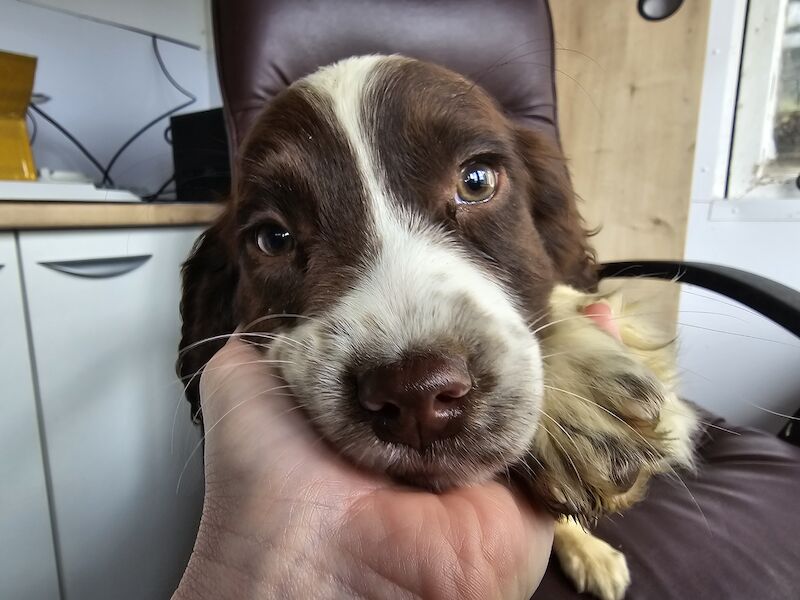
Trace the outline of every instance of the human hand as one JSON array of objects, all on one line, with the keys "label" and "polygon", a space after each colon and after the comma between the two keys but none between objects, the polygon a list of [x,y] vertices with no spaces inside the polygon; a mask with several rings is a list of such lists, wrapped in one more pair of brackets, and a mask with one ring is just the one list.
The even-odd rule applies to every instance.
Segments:
[{"label": "human hand", "polygon": [[529,500],[497,481],[436,494],[397,484],[388,478],[360,471],[343,460],[319,438],[288,393],[285,384],[273,374],[261,352],[234,337],[207,365],[201,381],[202,406],[206,430],[205,449],[206,490],[203,514],[193,555],[174,598],[339,597],[389,598],[408,597],[463,598],[529,598],[540,582],[549,559],[553,532],[553,518],[537,510]]}]

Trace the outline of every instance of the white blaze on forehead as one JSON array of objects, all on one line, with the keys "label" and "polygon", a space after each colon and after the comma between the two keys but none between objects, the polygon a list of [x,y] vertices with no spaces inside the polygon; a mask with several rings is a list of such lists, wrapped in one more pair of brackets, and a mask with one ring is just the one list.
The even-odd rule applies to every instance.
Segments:
[{"label": "white blaze on forehead", "polygon": [[388,218],[384,213],[387,208],[384,198],[383,185],[378,175],[376,158],[363,125],[363,100],[369,89],[370,79],[380,64],[407,60],[402,58],[377,55],[370,55],[346,59],[324,68],[307,77],[305,82],[317,91],[326,95],[330,101],[339,126],[343,131],[354,154],[367,196],[375,217]]},{"label": "white blaze on forehead", "polygon": [[[503,288],[445,239],[446,235],[425,223],[412,211],[401,207],[387,187],[376,152],[374,133],[366,130],[364,117],[378,107],[366,106],[365,102],[377,100],[369,93],[373,83],[379,83],[383,72],[412,60],[401,56],[371,55],[346,59],[322,69],[306,78],[306,84],[328,99],[337,122],[352,150],[366,195],[368,215],[379,249],[378,256],[352,292],[343,299],[339,312],[351,314],[372,309],[387,327],[399,335],[394,341],[399,345],[453,326],[454,302],[459,295],[468,295],[474,306],[493,316],[494,320],[519,331],[524,322]],[[408,321],[411,311],[416,318],[423,311],[439,322],[433,324],[426,319]],[[413,310],[410,305],[425,304],[425,310]]]}]

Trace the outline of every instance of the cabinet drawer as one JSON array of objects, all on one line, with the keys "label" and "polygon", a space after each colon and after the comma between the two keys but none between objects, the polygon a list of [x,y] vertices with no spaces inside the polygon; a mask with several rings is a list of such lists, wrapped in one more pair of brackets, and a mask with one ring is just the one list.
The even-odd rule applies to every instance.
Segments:
[{"label": "cabinet drawer", "polygon": [[56,563],[34,389],[16,245],[13,233],[0,233],[0,411],[0,521],[0,598],[28,599],[59,598]]},{"label": "cabinet drawer", "polygon": [[197,452],[184,471],[189,455],[199,440],[199,430],[190,423],[188,406],[173,370],[179,337],[180,265],[200,231],[193,229],[130,230],[20,233],[20,245],[27,292],[49,462],[65,593],[68,598],[167,598],[175,588],[190,553],[202,503],[201,452]]}]

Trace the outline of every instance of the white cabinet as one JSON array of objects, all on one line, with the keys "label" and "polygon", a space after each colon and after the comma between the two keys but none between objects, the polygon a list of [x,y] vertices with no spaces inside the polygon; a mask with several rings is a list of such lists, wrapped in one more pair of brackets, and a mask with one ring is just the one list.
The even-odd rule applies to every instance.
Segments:
[{"label": "white cabinet", "polygon": [[59,597],[58,582],[39,427],[30,359],[22,290],[14,234],[0,232],[0,598],[20,600],[55,599]]},{"label": "white cabinet", "polygon": [[189,458],[200,439],[199,429],[190,423],[188,406],[173,370],[179,337],[180,267],[200,229],[109,230],[19,233],[19,246],[25,284],[52,491],[51,498],[65,600],[168,598],[177,584],[190,553],[202,505],[202,451]]}]

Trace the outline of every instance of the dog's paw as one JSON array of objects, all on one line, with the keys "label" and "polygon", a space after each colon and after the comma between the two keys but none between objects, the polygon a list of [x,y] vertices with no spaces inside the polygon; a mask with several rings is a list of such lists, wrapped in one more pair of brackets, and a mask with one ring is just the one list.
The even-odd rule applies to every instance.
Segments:
[{"label": "dog's paw", "polygon": [[602,600],[622,600],[630,583],[630,575],[625,556],[605,542],[595,537],[587,535],[579,544],[567,544],[556,550],[559,560],[563,570],[579,592],[587,592]]}]

